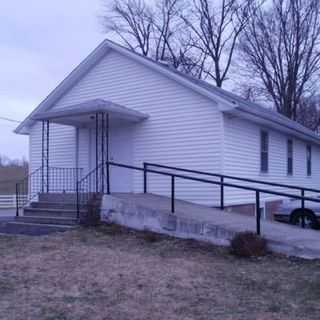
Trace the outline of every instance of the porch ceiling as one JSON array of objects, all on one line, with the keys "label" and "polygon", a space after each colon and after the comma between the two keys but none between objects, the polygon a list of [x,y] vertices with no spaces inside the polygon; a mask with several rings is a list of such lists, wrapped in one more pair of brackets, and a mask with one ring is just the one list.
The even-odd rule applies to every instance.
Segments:
[{"label": "porch ceiling", "polygon": [[49,111],[40,113],[33,117],[32,119],[38,121],[50,121],[50,122],[78,127],[90,127],[95,125],[95,114],[100,113],[108,113],[111,123],[134,122],[138,122],[148,118],[148,115],[106,100],[100,99],[96,99],[94,100],[90,100],[83,103],[67,107],[62,110]]}]

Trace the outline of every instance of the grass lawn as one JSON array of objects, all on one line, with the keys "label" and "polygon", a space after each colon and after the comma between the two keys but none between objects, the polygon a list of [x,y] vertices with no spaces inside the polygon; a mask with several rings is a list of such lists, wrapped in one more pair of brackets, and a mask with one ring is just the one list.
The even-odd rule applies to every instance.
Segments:
[{"label": "grass lawn", "polygon": [[148,319],[152,320],[189,319],[245,320],[298,319],[320,319],[320,261],[308,261],[272,256],[256,259],[239,259],[229,254],[227,249],[199,243],[189,240],[181,240],[130,231],[113,226],[105,226],[95,229],[79,229],[74,231],[42,237],[0,236],[0,319],[25,320],[81,320],[112,319],[123,320]]}]

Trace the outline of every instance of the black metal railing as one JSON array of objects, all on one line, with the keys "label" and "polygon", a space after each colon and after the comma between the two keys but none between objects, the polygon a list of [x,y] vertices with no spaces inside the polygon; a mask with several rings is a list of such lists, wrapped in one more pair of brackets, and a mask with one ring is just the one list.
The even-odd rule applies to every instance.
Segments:
[{"label": "black metal railing", "polygon": [[19,216],[19,209],[23,208],[24,206],[37,196],[40,191],[42,187],[42,171],[43,173],[42,166],[26,176],[25,178],[20,181],[16,183],[16,216]]},{"label": "black metal railing", "polygon": [[54,167],[50,167],[49,170],[49,179],[48,183],[49,187],[47,191],[48,192],[54,192],[52,193],[61,192],[65,192],[69,193],[71,192],[75,193],[76,191],[77,183],[82,177],[83,169],[81,168],[68,168]]},{"label": "black metal railing", "polygon": [[64,192],[68,193],[72,192],[75,193],[77,188],[77,181],[81,178],[83,169],[81,168],[69,168],[51,167],[47,170],[41,167],[31,173],[20,181],[16,183],[16,216],[19,216],[19,210],[24,207],[34,199],[41,193],[46,193],[53,192],[51,193]]},{"label": "black metal railing", "polygon": [[[204,183],[208,184],[217,185],[221,187],[228,187],[251,191],[255,193],[256,211],[256,231],[259,236],[261,233],[261,219],[260,204],[261,194],[268,194],[275,195],[292,199],[300,200],[304,208],[305,201],[309,201],[313,202],[320,203],[320,199],[313,198],[304,196],[304,191],[302,195],[292,194],[285,192],[276,191],[264,188],[260,188],[232,183],[227,182],[223,179],[217,181],[184,175],[165,171],[161,171],[147,168],[149,164],[145,163],[143,168],[109,161],[110,162],[105,162],[109,171],[109,166],[114,166],[134,170],[139,171],[143,173],[143,181],[144,185],[143,188],[145,192],[147,192],[148,180],[148,173],[152,173],[166,176],[170,177],[171,185],[171,212],[174,213],[175,211],[175,200],[176,189],[175,191],[176,180],[179,179],[195,181]],[[231,176],[218,175],[219,177],[224,178],[228,178]],[[306,188],[302,190],[317,190],[315,189],[308,189]],[[259,183],[259,181],[253,180],[250,181]],[[300,189],[300,187],[294,187],[294,189]],[[109,189],[110,187],[110,181],[108,181]],[[171,169],[174,167],[166,167]],[[193,170],[190,170],[190,174]],[[196,172],[200,174],[200,171]]]},{"label": "black metal railing", "polygon": [[[307,191],[320,194],[320,189],[309,188],[298,186],[284,184],[264,181],[247,178],[240,177],[220,174],[206,172],[178,167],[163,165],[147,162],[144,163],[144,168],[153,167],[183,172],[195,174],[200,175],[204,175],[219,178],[221,183],[220,188],[220,207],[223,211],[224,207],[224,182],[227,180],[231,180],[245,182],[253,183],[259,185],[270,186],[282,188],[299,191],[300,195],[304,198]],[[302,199],[301,207],[304,208],[304,202]],[[144,192],[148,192],[146,186]]]},{"label": "black metal railing", "polygon": [[110,184],[109,181],[109,174],[108,167],[106,171],[106,165],[101,163],[101,164],[91,171],[85,176],[77,182],[76,194],[77,210],[77,218],[80,219],[80,210],[86,207],[88,203],[93,196],[97,194],[102,194],[106,192],[109,193],[108,189]]}]

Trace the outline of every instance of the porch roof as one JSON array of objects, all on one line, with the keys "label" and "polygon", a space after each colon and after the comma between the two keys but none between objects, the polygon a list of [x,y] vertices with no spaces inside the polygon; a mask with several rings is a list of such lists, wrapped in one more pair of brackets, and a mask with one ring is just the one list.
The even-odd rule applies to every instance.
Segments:
[{"label": "porch roof", "polygon": [[66,107],[61,110],[57,110],[39,113],[31,118],[36,121],[49,121],[55,123],[80,127],[94,125],[95,114],[100,113],[105,113],[109,114],[109,118],[113,123],[124,122],[138,122],[148,118],[148,115],[123,106],[106,100],[100,99],[93,100],[89,100],[85,102],[67,107]]}]

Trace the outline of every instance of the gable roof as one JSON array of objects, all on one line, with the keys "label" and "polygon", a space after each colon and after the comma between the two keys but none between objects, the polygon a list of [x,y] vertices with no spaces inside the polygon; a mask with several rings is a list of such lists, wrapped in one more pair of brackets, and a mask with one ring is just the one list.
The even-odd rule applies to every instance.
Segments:
[{"label": "gable roof", "polygon": [[232,93],[217,87],[205,81],[192,77],[151,59],[134,52],[110,40],[106,39],[82,62],[42,101],[38,107],[34,109],[31,113],[15,130],[16,133],[23,134],[28,134],[28,130],[34,123],[33,119],[37,113],[43,112],[49,109],[103,58],[109,50],[113,50],[152,69],[204,96],[216,103],[221,111],[232,115],[239,116],[275,129],[293,134],[303,139],[309,140],[320,144],[320,137],[312,131],[280,114],[272,110],[263,107],[256,103],[244,99]]}]

